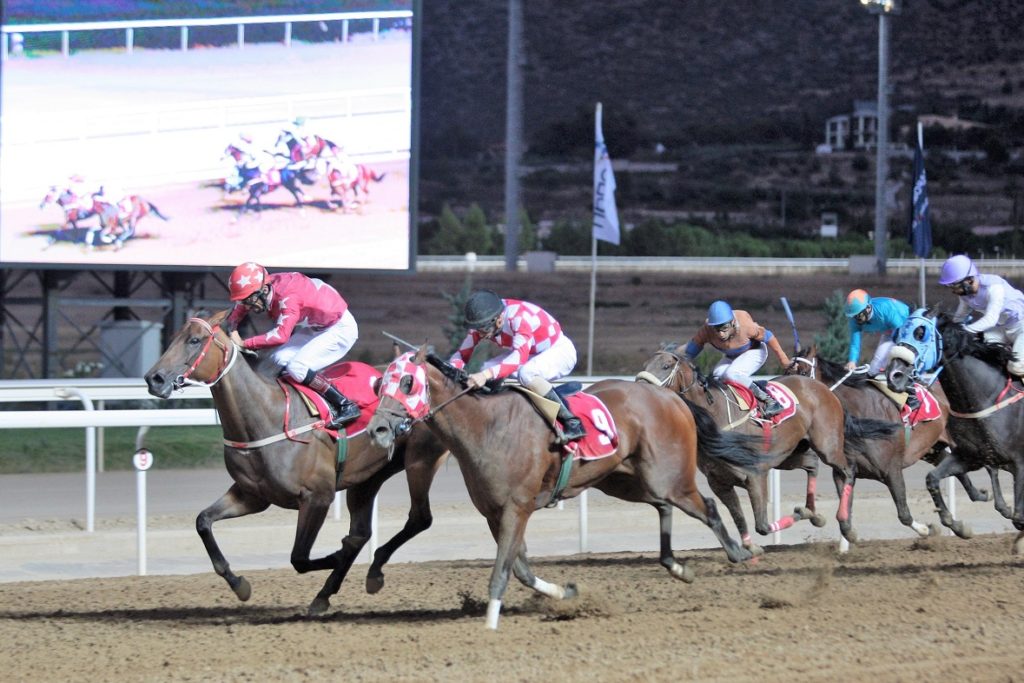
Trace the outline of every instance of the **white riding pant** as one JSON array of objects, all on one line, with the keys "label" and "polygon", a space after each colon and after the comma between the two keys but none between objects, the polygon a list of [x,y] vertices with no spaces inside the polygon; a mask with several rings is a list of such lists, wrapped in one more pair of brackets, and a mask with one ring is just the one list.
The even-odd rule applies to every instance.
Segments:
[{"label": "white riding pant", "polygon": [[873,377],[882,371],[886,367],[891,349],[895,346],[891,337],[880,340],[873,356],[869,364],[869,376]]},{"label": "white riding pant", "polygon": [[724,379],[749,387],[752,382],[752,375],[758,372],[767,360],[768,351],[764,344],[757,347],[749,349],[732,360],[724,356],[712,371],[713,378]]},{"label": "white riding pant", "polygon": [[990,342],[1011,343],[1016,359],[1008,362],[1007,369],[1010,374],[1018,376],[1024,376],[1024,323],[1011,327],[998,327],[987,330],[983,334],[985,340]]},{"label": "white riding pant", "polygon": [[[577,360],[577,353],[574,345],[566,335],[562,334],[558,340],[548,349],[532,357],[512,375],[523,385],[542,395],[550,391],[550,382],[561,378],[570,374],[576,366]],[[483,369],[487,369],[499,364],[505,356],[501,356],[487,360],[484,364]]]},{"label": "white riding pant", "polygon": [[284,367],[287,374],[298,383],[304,381],[309,370],[318,371],[343,358],[358,339],[358,326],[350,311],[346,310],[338,322],[330,327],[318,332],[305,328],[295,328],[288,341],[275,349],[272,355],[275,362]]}]

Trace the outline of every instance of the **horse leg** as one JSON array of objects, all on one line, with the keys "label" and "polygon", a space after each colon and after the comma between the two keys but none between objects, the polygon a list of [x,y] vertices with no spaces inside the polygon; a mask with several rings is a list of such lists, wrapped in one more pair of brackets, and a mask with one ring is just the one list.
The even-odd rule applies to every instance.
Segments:
[{"label": "horse leg", "polygon": [[847,475],[840,469],[833,469],[833,478],[840,501],[837,519],[842,536],[850,543],[857,543],[857,535],[852,526],[852,492],[855,481],[855,475],[851,473]]},{"label": "horse leg", "polygon": [[764,549],[753,541],[749,531],[739,498],[733,486],[716,477],[708,477],[708,482],[713,492],[727,508],[741,538],[742,545],[746,548],[755,556],[764,555]]},{"label": "horse leg", "polygon": [[[989,474],[992,488],[991,493],[995,508],[1001,515],[1007,519],[1012,519],[1012,511],[1004,499],[999,478],[999,469],[986,464],[985,468]],[[963,478],[969,480],[965,474]]]},{"label": "horse leg", "polygon": [[898,518],[902,524],[909,527],[921,537],[927,537],[930,533],[929,526],[916,521],[910,511],[906,496],[906,486],[902,470],[902,463],[894,459],[889,471],[885,475],[882,481],[887,487],[896,506]]},{"label": "horse leg", "polygon": [[296,532],[290,559],[291,564],[297,573],[302,574],[315,570],[321,570],[333,567],[334,563],[327,558],[323,558],[314,561],[310,559],[310,553],[321,528],[326,518],[327,513],[333,500],[333,489],[328,493],[320,495],[313,493],[303,493],[304,499],[300,504]]},{"label": "horse leg", "polygon": [[550,598],[559,600],[578,596],[577,586],[573,583],[568,583],[564,587],[544,581],[533,574],[528,561],[524,542],[513,564],[512,569],[517,579],[525,586]]},{"label": "horse leg", "polygon": [[[1024,460],[1018,458],[1016,468],[1013,479],[1014,499],[1014,504],[1013,515],[1011,520],[1015,528],[1020,531],[1024,532]],[[1018,541],[1021,537],[1022,536],[1018,536]]]},{"label": "horse leg", "polygon": [[523,506],[507,505],[501,512],[499,520],[488,519],[488,523],[497,543],[497,552],[494,566],[489,581],[489,599],[486,618],[486,626],[493,630],[497,630],[503,596],[507,588],[511,568],[519,554],[523,541],[526,524],[530,515],[530,510]]},{"label": "horse leg", "polygon": [[934,502],[942,524],[950,529],[958,536],[962,538],[970,538],[974,535],[969,526],[960,521],[953,518],[943,498],[940,485],[942,480],[949,476],[954,476],[967,472],[966,466],[952,453],[946,457],[932,470],[926,476],[926,486]]},{"label": "horse leg", "polygon": [[245,494],[237,484],[233,484],[225,494],[199,514],[196,519],[196,528],[211,560],[215,572],[225,580],[240,600],[247,601],[251,595],[251,586],[245,578],[234,574],[215,540],[212,529],[213,523],[220,520],[235,518],[264,511],[269,506],[268,502]]},{"label": "horse leg", "polygon": [[[429,491],[436,473],[444,459],[439,456],[431,460],[418,460],[407,462],[405,468],[410,498],[410,508],[406,523],[403,528],[376,551],[366,577],[366,591],[371,594],[379,592],[384,586],[383,567],[398,548],[420,533],[430,528],[432,524],[432,515],[429,498]],[[391,462],[397,464],[399,469],[402,461],[398,458],[393,458]]]},{"label": "horse leg", "polygon": [[794,509],[794,518],[799,519],[808,519],[814,527],[823,528],[827,522],[823,515],[816,511],[816,492],[818,468],[818,456],[813,452],[809,450],[803,456],[800,468],[806,472],[807,478],[806,484],[805,507]]},{"label": "horse leg", "polygon": [[690,516],[700,521],[710,528],[724,549],[730,562],[737,563],[752,559],[754,555],[750,550],[738,544],[729,534],[717,510],[717,506],[712,498],[702,496],[694,483],[689,485],[683,484],[674,491],[660,497],[668,501]]},{"label": "horse leg", "polygon": [[[992,500],[992,495],[988,490],[976,488],[966,472],[955,476],[955,478],[959,481],[972,502],[987,502]],[[1004,501],[997,499],[995,502],[996,509],[1000,510],[1000,504],[1002,504],[1002,508],[1007,510],[1004,516],[1008,518],[1010,514],[1006,506]],[[990,477],[992,476],[993,472],[988,466]]]},{"label": "horse leg", "polygon": [[675,559],[671,545],[672,527],[672,509],[670,505],[664,502],[650,504],[657,510],[659,517],[659,528],[660,552],[659,563],[667,569],[672,577],[691,584],[695,577],[695,573],[685,562],[681,564]]}]

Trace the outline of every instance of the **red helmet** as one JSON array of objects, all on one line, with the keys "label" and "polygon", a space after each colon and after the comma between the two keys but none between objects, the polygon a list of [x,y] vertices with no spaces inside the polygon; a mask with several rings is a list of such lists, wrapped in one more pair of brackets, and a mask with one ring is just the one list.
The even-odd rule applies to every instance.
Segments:
[{"label": "red helmet", "polygon": [[245,262],[235,268],[232,272],[229,279],[230,301],[240,301],[245,299],[262,288],[269,278],[267,270],[262,266],[254,262]]}]

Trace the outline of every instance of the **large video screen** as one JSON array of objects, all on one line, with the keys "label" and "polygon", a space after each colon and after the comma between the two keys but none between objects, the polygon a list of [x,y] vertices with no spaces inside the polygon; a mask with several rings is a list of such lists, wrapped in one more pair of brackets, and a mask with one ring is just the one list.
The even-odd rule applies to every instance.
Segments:
[{"label": "large video screen", "polygon": [[[314,270],[410,270],[414,268],[414,65],[419,3],[415,0],[388,2],[169,2],[151,3],[97,0],[57,3],[16,0],[5,2],[3,67],[0,91],[0,261],[3,267],[191,270],[226,267],[251,259],[271,268]],[[159,16],[147,16],[145,8],[158,7]],[[45,15],[61,4],[60,16]]]}]

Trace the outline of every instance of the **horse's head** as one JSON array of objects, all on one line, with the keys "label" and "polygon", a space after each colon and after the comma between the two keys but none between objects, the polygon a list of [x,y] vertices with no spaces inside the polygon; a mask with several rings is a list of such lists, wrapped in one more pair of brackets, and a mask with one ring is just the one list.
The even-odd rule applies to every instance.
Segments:
[{"label": "horse's head", "polygon": [[943,339],[937,327],[935,314],[923,309],[916,309],[893,335],[894,346],[890,353],[886,371],[887,384],[891,390],[901,392],[906,391],[913,380],[922,374],[935,370],[943,358]]},{"label": "horse's head", "polygon": [[380,402],[366,429],[375,443],[382,448],[391,448],[396,440],[410,431],[413,421],[421,419],[428,414],[430,407],[429,386],[424,358],[427,352],[425,345],[417,354],[405,353],[394,360],[384,372],[380,384]]},{"label": "horse's head", "polygon": [[232,158],[236,163],[240,163],[245,156],[245,152],[233,144],[228,144],[223,153],[222,158]]},{"label": "horse's head", "polygon": [[681,393],[686,391],[693,386],[697,376],[696,368],[690,360],[682,354],[678,344],[668,343],[662,345],[656,353],[647,361],[643,370],[637,374],[636,379],[672,389]]},{"label": "horse's head", "polygon": [[149,393],[159,398],[168,398],[173,390],[182,388],[185,384],[199,384],[212,385],[227,373],[238,354],[227,334],[221,327],[228,312],[224,311],[206,319],[197,317],[190,318],[173,339],[163,354],[145,375]]}]

